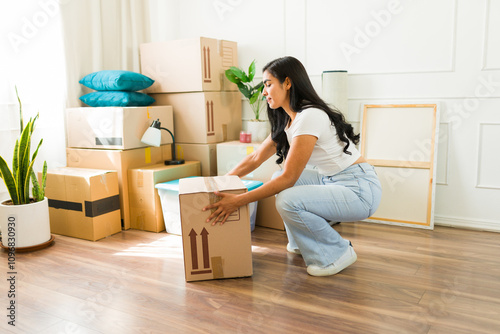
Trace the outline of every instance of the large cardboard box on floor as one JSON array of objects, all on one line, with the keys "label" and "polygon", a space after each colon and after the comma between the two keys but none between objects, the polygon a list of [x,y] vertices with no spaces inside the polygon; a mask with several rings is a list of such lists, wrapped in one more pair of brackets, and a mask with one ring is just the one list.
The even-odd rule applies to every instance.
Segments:
[{"label": "large cardboard box on floor", "polygon": [[[234,168],[240,161],[253,152],[262,144],[258,143],[242,143],[238,141],[232,141],[217,144],[217,165],[218,175],[224,175]],[[257,212],[256,225],[282,230],[284,230],[284,225],[281,217],[277,211],[275,205],[275,196],[271,196],[258,201]],[[254,171],[243,177],[244,179],[255,180],[265,182],[271,180],[273,174],[277,171],[281,170],[280,166],[275,163],[277,156],[273,156],[266,161]]]},{"label": "large cardboard box on floor", "polygon": [[238,176],[218,176],[216,177],[187,178],[179,180],[179,197],[184,259],[186,281],[192,281],[252,276],[252,259],[250,221],[248,205],[243,206],[233,213],[223,225],[217,224],[213,226],[205,221],[210,216],[210,210],[202,211],[203,207],[218,200],[213,192],[217,190],[224,193],[240,194],[248,190]]},{"label": "large cardboard box on floor", "polygon": [[184,164],[167,166],[163,164],[159,164],[141,168],[129,169],[128,173],[130,216],[130,227],[134,229],[144,230],[154,232],[159,232],[165,230],[165,224],[158,190],[154,188],[156,184],[191,176],[200,176],[200,161],[186,161]]},{"label": "large cardboard box on floor", "polygon": [[196,92],[192,93],[173,93],[149,94],[156,99],[155,105],[172,105],[174,114],[174,126],[176,130],[175,141],[181,143],[217,143],[232,140],[238,140],[242,125],[241,114],[241,93],[237,92]]},{"label": "large cardboard box on floor", "polygon": [[133,168],[144,167],[162,163],[166,158],[167,152],[171,145],[166,145],[163,147],[149,147],[127,150],[111,150],[87,149],[67,148],[67,164],[69,167],[90,168],[117,170],[118,178],[120,201],[120,210],[122,219],[123,229],[130,229],[129,191],[128,186],[128,170]]},{"label": "large cardboard box on floor", "polygon": [[207,91],[238,91],[237,86],[226,79],[224,71],[232,66],[238,66],[237,42],[201,37],[192,39],[174,40],[170,41],[146,43],[140,45],[140,53],[141,73],[155,80],[154,84],[146,89],[145,93],[161,93]]},{"label": "large cardboard box on floor", "polygon": [[[118,180],[116,171],[62,167],[55,169],[48,170],[47,175],[45,193],[49,203],[50,224],[52,233],[95,241],[121,231],[121,223]],[[41,172],[37,177],[41,179]]]},{"label": "large cardboard box on floor", "polygon": [[[157,106],[155,107],[101,107],[97,108],[93,107],[67,108],[66,112],[66,116],[68,147],[77,148],[122,149],[132,149],[148,146],[140,141],[144,133],[151,124],[153,120],[159,119],[162,126],[170,130],[175,136],[173,118],[173,111],[171,106]],[[161,144],[172,143],[172,139],[168,132],[162,131]]]}]

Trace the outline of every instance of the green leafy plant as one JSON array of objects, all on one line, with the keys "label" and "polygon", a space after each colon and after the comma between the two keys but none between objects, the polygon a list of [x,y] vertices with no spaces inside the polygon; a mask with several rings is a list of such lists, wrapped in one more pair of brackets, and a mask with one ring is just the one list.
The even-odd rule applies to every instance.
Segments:
[{"label": "green leafy plant", "polygon": [[27,122],[26,126],[23,126],[22,107],[20,99],[16,87],[16,94],[19,102],[20,124],[20,135],[15,144],[12,162],[12,169],[9,168],[5,159],[0,156],[0,176],[3,180],[8,190],[13,205],[27,204],[31,202],[30,195],[30,179],[33,186],[32,191],[32,199],[35,203],[44,199],[45,191],[47,168],[47,164],[45,160],[43,167],[41,185],[38,181],[33,169],[34,162],[40,147],[44,139],[41,139],[34,153],[30,156],[32,135],[35,128],[35,123],[39,116],[38,114]]},{"label": "green leafy plant", "polygon": [[262,81],[256,84],[252,83],[255,75],[255,59],[250,65],[248,69],[248,75],[243,69],[232,66],[224,72],[229,81],[237,84],[239,90],[248,101],[254,113],[256,120],[259,120],[260,114],[261,109],[265,102],[265,100],[262,94],[263,88],[263,83]]}]

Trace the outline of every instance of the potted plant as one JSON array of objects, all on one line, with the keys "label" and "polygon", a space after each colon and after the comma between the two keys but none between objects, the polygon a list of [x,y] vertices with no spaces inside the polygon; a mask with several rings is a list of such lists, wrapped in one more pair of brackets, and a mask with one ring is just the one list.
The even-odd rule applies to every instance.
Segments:
[{"label": "potted plant", "polygon": [[247,129],[252,135],[252,141],[262,142],[268,134],[268,129],[267,122],[260,118],[262,109],[266,104],[264,96],[262,95],[263,87],[263,82],[261,81],[256,84],[253,83],[256,68],[254,59],[248,69],[248,75],[243,69],[233,66],[226,70],[225,74],[228,80],[236,84],[239,90],[246,99],[250,105],[254,114],[255,118],[249,121]]},{"label": "potted plant", "polygon": [[[24,127],[23,123],[22,106],[16,87],[16,93],[19,103],[20,125],[20,136],[16,141],[14,149],[11,169],[4,158],[0,156],[0,175],[6,186],[11,199],[0,201],[0,229],[2,233],[2,247],[7,249],[24,250],[37,249],[49,245],[53,239],[50,232],[48,201],[45,195],[45,183],[47,171],[47,164],[45,160],[40,184],[33,170],[33,166],[43,139],[39,143],[35,151],[31,155],[31,142],[33,133],[38,115],[30,119]],[[30,197],[30,182],[32,186]]]}]

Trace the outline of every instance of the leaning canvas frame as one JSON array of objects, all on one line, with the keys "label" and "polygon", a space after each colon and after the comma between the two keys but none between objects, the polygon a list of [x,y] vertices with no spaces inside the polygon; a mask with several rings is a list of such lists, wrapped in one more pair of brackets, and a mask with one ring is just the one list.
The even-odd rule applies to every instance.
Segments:
[{"label": "leaning canvas frame", "polygon": [[434,208],[437,150],[438,145],[439,109],[437,104],[364,104],[361,125],[361,132],[360,151],[367,161],[375,167],[382,185],[382,199],[379,207],[374,214],[364,221],[429,229],[434,228]]}]

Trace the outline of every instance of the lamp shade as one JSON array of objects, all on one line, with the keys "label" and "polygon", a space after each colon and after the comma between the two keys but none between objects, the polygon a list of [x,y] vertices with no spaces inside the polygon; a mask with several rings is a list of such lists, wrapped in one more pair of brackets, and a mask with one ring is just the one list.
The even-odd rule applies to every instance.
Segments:
[{"label": "lamp shade", "polygon": [[159,147],[161,143],[161,130],[158,128],[153,127],[149,127],[144,134],[141,139],[141,142],[145,143],[145,144],[157,147]]}]

